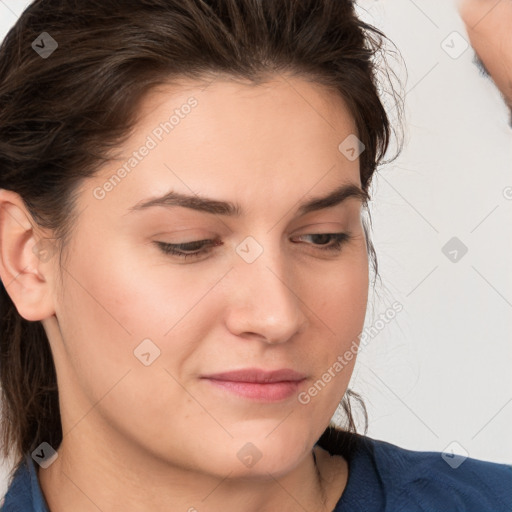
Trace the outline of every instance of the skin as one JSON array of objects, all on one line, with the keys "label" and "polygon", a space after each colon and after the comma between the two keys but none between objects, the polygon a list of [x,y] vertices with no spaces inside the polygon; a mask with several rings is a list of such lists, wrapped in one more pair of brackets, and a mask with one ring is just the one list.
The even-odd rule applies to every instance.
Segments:
[{"label": "skin", "polygon": [[[117,170],[123,160],[111,162],[79,188],[77,208],[80,213],[61,268],[58,256],[42,262],[31,250],[42,235],[52,236],[38,228],[16,193],[0,190],[0,274],[20,314],[28,320],[41,320],[48,335],[57,371],[64,438],[54,464],[38,473],[41,486],[52,512],[101,510],[126,511],[186,511],[296,511],[299,506],[308,511],[331,511],[346,485],[348,473],[346,460],[315,447],[320,475],[314,465],[313,448],[347,389],[355,357],[307,405],[299,403],[296,395],[279,402],[255,402],[218,389],[199,377],[204,374],[249,367],[269,369],[292,368],[308,375],[297,391],[307,391],[362,332],[368,296],[368,259],[359,198],[351,198],[336,206],[297,217],[298,202],[326,194],[345,182],[360,185],[358,160],[350,161],[337,149],[341,141],[357,130],[342,98],[304,79],[279,77],[257,86],[218,79],[206,88],[197,83],[161,87],[145,98],[136,130],[122,149],[123,156],[132,154],[167,114],[194,96],[199,105],[101,201],[92,192]],[[245,214],[236,219],[181,208],[154,207],[140,213],[127,213],[135,203],[171,190],[239,202]],[[223,243],[208,255],[185,261],[162,252],[153,242],[183,243],[218,236]],[[323,241],[304,235],[343,232],[353,235],[338,253],[322,250]],[[132,353],[145,337],[158,345],[162,355],[146,367]],[[234,250],[249,235],[263,247],[263,253],[250,265]],[[252,442],[263,456],[249,469],[236,454],[247,442]]]},{"label": "skin", "polygon": [[511,111],[512,120],[512,0],[458,0],[458,10],[465,24],[471,44],[503,96],[507,105]]}]

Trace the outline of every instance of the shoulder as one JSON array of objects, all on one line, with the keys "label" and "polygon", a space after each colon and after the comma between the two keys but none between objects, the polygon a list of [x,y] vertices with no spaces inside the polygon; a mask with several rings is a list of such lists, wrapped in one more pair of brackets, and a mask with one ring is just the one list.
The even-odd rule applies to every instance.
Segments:
[{"label": "shoulder", "polygon": [[6,494],[0,504],[0,512],[48,512],[43,499],[37,476],[35,467],[30,455],[26,455],[23,461],[17,466],[12,477]]},{"label": "shoulder", "polygon": [[383,441],[362,437],[360,441],[360,449],[372,466],[385,492],[387,500],[395,503],[398,510],[412,510],[495,511],[512,511],[512,466],[479,460],[450,453],[419,451],[408,450]]},{"label": "shoulder", "polygon": [[10,483],[6,494],[2,501],[1,512],[14,512],[18,510],[31,510],[31,490],[30,473],[27,465],[27,461],[23,460],[17,467],[13,474],[11,473]]},{"label": "shoulder", "polygon": [[328,448],[330,452],[341,454],[347,459],[349,467],[348,482],[335,511],[396,512],[444,512],[512,512],[512,466],[438,452],[409,450],[384,441],[373,439],[362,435],[345,433],[345,435],[331,438],[342,442],[343,450],[337,451],[332,443]]}]

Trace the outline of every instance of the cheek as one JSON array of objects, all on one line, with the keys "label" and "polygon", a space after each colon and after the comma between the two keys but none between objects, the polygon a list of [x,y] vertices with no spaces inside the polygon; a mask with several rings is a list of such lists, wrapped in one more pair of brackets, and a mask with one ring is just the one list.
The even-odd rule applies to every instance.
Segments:
[{"label": "cheek", "polygon": [[348,338],[356,337],[362,329],[367,306],[369,279],[368,257],[366,251],[366,247],[362,243],[359,248],[352,250],[345,259],[341,259],[339,265],[333,265],[329,272],[320,278],[314,277],[307,283],[307,287],[310,291],[309,299],[315,306],[315,312],[325,323],[328,329],[338,341],[338,348],[346,343]]},{"label": "cheek", "polygon": [[[204,338],[197,330],[203,328],[199,321],[191,325],[187,313],[199,298],[184,296],[185,289],[180,285],[174,289],[152,281],[141,269],[137,272],[128,258],[118,257],[114,260],[106,255],[115,253],[107,248],[104,254],[95,254],[94,265],[83,264],[76,259],[64,284],[65,293],[57,316],[63,337],[65,352],[59,352],[58,363],[66,390],[62,393],[66,406],[67,423],[74,425],[90,410],[94,411],[88,419],[101,417],[112,429],[136,440],[144,433],[144,439],[156,439],[161,433],[164,425],[173,425],[177,430],[176,410],[185,411],[179,422],[184,422],[184,431],[191,429],[191,416],[197,425],[208,423],[208,417],[178,383],[182,381],[181,372],[188,357],[195,350],[194,341]],[[146,338],[152,341],[142,350],[137,349]]]},{"label": "cheek", "polygon": [[348,254],[345,260],[341,259],[339,265],[332,269],[321,279],[312,276],[307,283],[308,294],[306,303],[314,304],[313,311],[317,329],[311,340],[306,338],[308,359],[312,362],[315,374],[312,380],[299,398],[299,402],[304,409],[304,414],[310,414],[329,419],[333,414],[348,386],[356,360],[359,338],[363,328],[367,305],[369,280],[368,273],[368,260],[365,243],[361,243],[360,247]]},{"label": "cheek", "polygon": [[[80,380],[79,386],[86,392],[90,401],[97,401],[114,382],[129,370],[138,370],[145,367],[133,352],[146,339],[152,340],[157,348],[149,344],[150,358],[155,357],[159,350],[161,355],[165,355],[167,345],[180,339],[171,329],[185,313],[187,297],[177,300],[178,291],[161,285],[155,286],[140,266],[135,265],[129,254],[104,243],[94,254],[77,251],[66,275],[64,286],[65,294],[57,312],[57,316],[63,337],[65,349],[75,380]],[[87,254],[88,258],[79,258],[76,254]],[[174,357],[179,357],[179,342]],[[180,289],[180,295],[187,291]],[[169,336],[163,335],[170,331]]]}]

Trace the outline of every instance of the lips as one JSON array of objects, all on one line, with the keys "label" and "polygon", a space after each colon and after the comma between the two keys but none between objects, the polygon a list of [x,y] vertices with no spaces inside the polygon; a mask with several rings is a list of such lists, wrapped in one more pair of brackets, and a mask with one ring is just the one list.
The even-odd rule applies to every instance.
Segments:
[{"label": "lips", "polygon": [[220,373],[204,376],[203,378],[233,382],[263,383],[290,382],[296,382],[304,380],[306,376],[291,369],[282,369],[271,371],[267,371],[255,368],[247,368],[249,369],[244,369]]},{"label": "lips", "polygon": [[297,393],[299,386],[302,381],[306,379],[305,375],[291,369],[281,369],[272,371],[268,371],[255,368],[250,368],[219,373],[204,376],[201,378],[208,381],[217,389],[234,394],[244,398],[265,402],[282,401]]}]

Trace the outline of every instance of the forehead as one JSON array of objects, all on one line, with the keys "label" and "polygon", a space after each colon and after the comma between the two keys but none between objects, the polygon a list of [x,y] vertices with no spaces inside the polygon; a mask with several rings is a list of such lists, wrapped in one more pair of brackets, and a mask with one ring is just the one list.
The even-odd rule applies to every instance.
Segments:
[{"label": "forehead", "polygon": [[199,108],[194,109],[191,125],[210,127],[216,122],[217,127],[251,129],[254,134],[261,132],[257,127],[267,127],[300,117],[308,123],[295,127],[290,121],[287,132],[312,131],[321,128],[325,131],[354,133],[356,129],[354,121],[341,94],[308,78],[282,74],[270,76],[266,80],[256,84],[243,79],[220,75],[206,81],[198,82],[181,80],[175,83],[158,86],[149,92],[139,107],[141,123],[139,128],[148,129],[143,125],[155,120],[158,115],[162,117],[163,111],[181,106],[191,97],[197,98]]},{"label": "forehead", "polygon": [[[341,95],[319,84],[295,77],[281,76],[257,85],[218,78],[209,83],[185,82],[161,85],[146,96],[141,103],[134,129],[120,148],[115,159],[98,172],[93,183],[88,184],[89,192],[109,179],[123,164],[133,161],[137,164],[109,194],[102,203],[125,211],[141,198],[163,194],[172,189],[182,193],[198,193],[205,196],[237,199],[240,204],[265,204],[274,199],[296,201],[310,189],[312,195],[320,195],[344,182],[360,183],[358,159],[350,161],[338,148],[344,140],[356,133],[354,120]],[[132,154],[145,145],[150,138],[153,142],[152,147],[140,161],[135,161]]]}]

